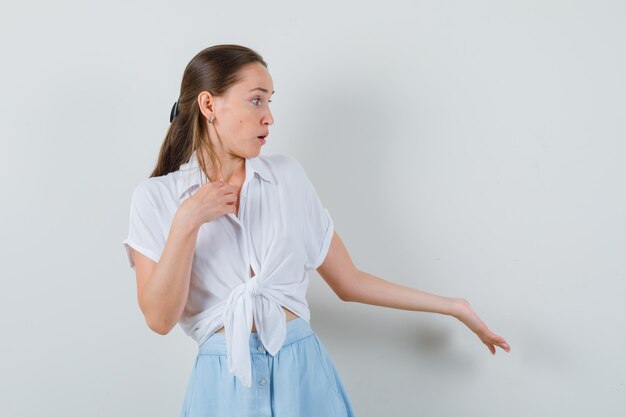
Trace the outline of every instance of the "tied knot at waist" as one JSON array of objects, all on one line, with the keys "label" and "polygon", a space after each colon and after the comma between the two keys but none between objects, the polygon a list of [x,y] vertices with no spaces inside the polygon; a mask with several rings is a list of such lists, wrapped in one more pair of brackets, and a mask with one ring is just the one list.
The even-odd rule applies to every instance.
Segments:
[{"label": "tied knot at waist", "polygon": [[261,290],[257,276],[252,276],[254,277],[249,278],[245,284],[245,290],[246,292],[254,297],[260,294]]},{"label": "tied knot at waist", "polygon": [[259,274],[261,280],[256,276],[247,278],[232,290],[226,302],[223,316],[228,362],[228,370],[236,376],[244,386],[251,387],[252,371],[251,367],[250,340],[251,328],[254,320],[259,340],[269,354],[274,357],[282,346],[286,336],[286,321],[285,314],[275,294],[277,290],[269,283],[265,284],[263,274]]}]

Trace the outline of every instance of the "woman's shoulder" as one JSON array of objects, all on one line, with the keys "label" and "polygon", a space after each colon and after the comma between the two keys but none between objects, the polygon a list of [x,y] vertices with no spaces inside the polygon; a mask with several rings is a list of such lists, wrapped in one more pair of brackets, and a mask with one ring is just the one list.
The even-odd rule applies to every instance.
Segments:
[{"label": "woman's shoulder", "polygon": [[137,183],[133,192],[133,197],[145,200],[150,200],[157,201],[162,199],[166,196],[172,196],[176,191],[177,185],[178,183],[177,178],[179,174],[178,172],[172,172],[166,175],[144,178]]}]

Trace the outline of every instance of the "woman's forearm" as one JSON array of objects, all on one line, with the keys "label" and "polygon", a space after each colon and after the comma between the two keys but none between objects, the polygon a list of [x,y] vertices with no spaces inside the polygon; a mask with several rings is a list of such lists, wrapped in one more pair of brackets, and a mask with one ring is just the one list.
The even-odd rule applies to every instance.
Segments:
[{"label": "woman's forearm", "polygon": [[363,271],[357,270],[355,277],[351,282],[350,288],[344,292],[344,300],[348,301],[406,310],[429,312],[455,316],[462,299],[456,298],[444,297],[390,282],[376,276]]},{"label": "woman's forearm", "polygon": [[142,311],[150,328],[159,334],[166,334],[175,326],[183,311],[188,297],[192,264],[194,255],[198,231],[198,227],[185,219],[175,216],[171,226],[167,240],[161,256],[152,276],[142,291],[142,296],[139,302]]}]

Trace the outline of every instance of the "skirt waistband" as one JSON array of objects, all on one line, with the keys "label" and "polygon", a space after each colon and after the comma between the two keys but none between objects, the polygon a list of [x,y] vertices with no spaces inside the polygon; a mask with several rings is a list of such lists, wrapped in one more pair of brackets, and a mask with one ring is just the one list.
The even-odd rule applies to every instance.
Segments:
[{"label": "skirt waistband", "polygon": [[[307,321],[300,317],[286,322],[286,337],[283,346],[288,345],[309,336],[313,334],[314,332]],[[221,332],[215,332],[204,341],[199,347],[198,354],[209,354],[226,355],[226,344],[225,333]],[[255,332],[251,332],[249,340],[250,352],[253,354],[264,354],[265,350],[262,345],[259,335]]]}]

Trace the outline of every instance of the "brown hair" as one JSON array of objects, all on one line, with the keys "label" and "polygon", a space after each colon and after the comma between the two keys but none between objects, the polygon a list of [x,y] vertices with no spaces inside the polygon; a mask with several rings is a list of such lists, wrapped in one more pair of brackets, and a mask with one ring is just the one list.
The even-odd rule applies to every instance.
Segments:
[{"label": "brown hair", "polygon": [[[223,44],[209,47],[202,50],[189,62],[184,70],[178,103],[178,112],[172,121],[161,147],[157,163],[150,177],[161,176],[178,170],[180,165],[188,161],[194,150],[205,150],[211,161],[211,165],[215,167],[221,167],[221,162],[213,148],[208,136],[207,121],[199,108],[197,97],[203,91],[207,91],[216,96],[221,96],[233,85],[242,80],[239,72],[243,66],[251,63],[258,62],[267,68],[267,64],[259,54],[251,49],[240,45],[230,44]],[[202,157],[203,152],[198,152],[198,160],[203,170],[208,173],[206,164]],[[210,182],[215,180],[209,177]]]}]

